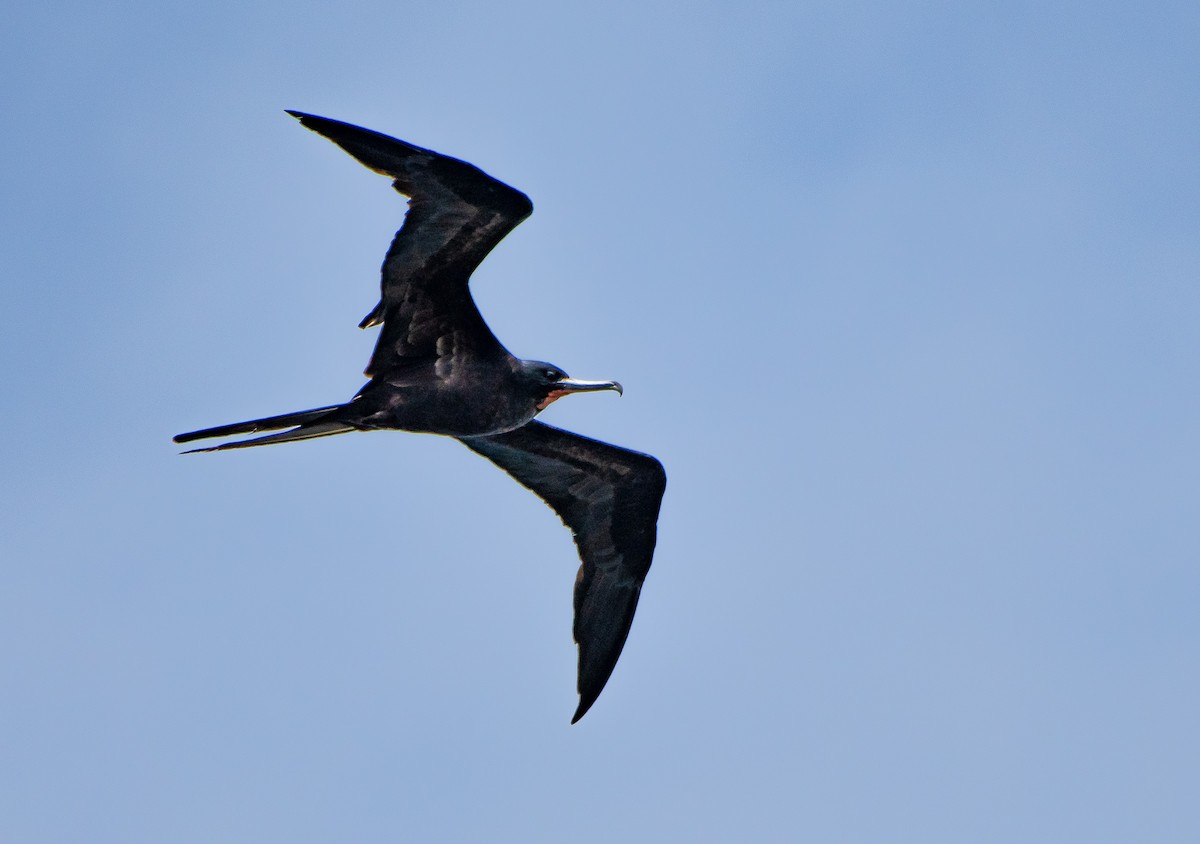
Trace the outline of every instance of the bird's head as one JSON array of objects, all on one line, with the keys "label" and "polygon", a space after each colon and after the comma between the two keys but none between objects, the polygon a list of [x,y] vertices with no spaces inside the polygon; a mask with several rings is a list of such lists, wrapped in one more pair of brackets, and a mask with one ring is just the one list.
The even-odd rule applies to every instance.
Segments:
[{"label": "bird's head", "polygon": [[556,400],[570,393],[609,390],[615,390],[619,394],[623,394],[623,387],[616,381],[589,381],[569,378],[563,370],[549,363],[538,361],[522,361],[518,371],[518,377],[521,384],[534,399],[536,410],[540,412]]}]

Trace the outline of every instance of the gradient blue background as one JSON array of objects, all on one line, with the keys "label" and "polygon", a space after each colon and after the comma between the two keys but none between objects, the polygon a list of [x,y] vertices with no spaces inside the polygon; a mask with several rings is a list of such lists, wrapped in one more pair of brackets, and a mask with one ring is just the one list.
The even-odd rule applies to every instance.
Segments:
[{"label": "gradient blue background", "polygon": [[[1200,448],[1200,7],[1193,2],[1134,3],[247,3],[21,4],[7,10],[0,61],[3,438],[0,460],[0,839],[7,842],[736,841],[791,842],[1192,842],[1200,840]],[[340,401],[354,393],[375,337],[353,327],[376,300],[379,262],[404,208],[385,182],[282,113],[288,107],[345,119],[469,160],[529,193],[537,210],[475,275],[474,294],[496,333],[518,355],[551,359],[578,377],[619,378],[627,392],[562,401],[545,420],[660,456],[670,474],[656,559],[625,654],[600,702],[576,728],[570,594],[576,565],[569,535],[536,498],[454,441],[376,433],[232,454],[180,457],[168,438],[181,430]]]}]

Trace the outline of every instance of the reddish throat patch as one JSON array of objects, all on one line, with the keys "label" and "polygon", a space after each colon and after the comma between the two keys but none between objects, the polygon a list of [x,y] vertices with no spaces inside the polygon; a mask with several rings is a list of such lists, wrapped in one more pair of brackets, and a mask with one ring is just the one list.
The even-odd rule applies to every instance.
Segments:
[{"label": "reddish throat patch", "polygon": [[545,399],[540,402],[536,407],[539,412],[543,410],[555,401],[571,392],[567,390],[552,390]]}]

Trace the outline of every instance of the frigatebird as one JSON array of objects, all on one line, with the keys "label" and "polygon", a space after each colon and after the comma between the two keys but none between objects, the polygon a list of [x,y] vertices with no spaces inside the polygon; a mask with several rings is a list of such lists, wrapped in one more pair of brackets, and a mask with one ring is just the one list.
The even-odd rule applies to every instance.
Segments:
[{"label": "frigatebird", "polygon": [[546,502],[572,532],[581,561],[574,589],[574,637],[579,649],[577,689],[580,699],[572,725],[588,711],[608,681],[625,643],[655,547],[657,519],[665,486],[665,472],[658,459],[537,422],[535,415],[568,393],[623,389],[617,381],[577,381],[553,364],[515,358],[495,337],[477,309],[468,288],[469,277],[490,251],[533,211],[529,197],[468,163],[348,123],[288,110],[305,127],[326,137],[374,172],[393,178],[392,188],[409,199],[409,208],[382,264],[381,302],[360,322],[360,328],[383,326],[365,374],[370,380],[346,403],[194,431],[173,437],[177,443],[264,431],[281,432],[192,451],[218,451],[315,438],[355,431],[393,429],[451,436],[500,467]]}]

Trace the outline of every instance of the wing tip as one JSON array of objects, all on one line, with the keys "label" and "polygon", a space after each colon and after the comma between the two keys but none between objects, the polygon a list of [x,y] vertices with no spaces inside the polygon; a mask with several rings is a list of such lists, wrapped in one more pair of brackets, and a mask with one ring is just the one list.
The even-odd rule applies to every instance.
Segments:
[{"label": "wing tip", "polygon": [[592,699],[582,698],[570,722],[573,725],[580,721],[589,710],[599,695],[590,697]]}]

